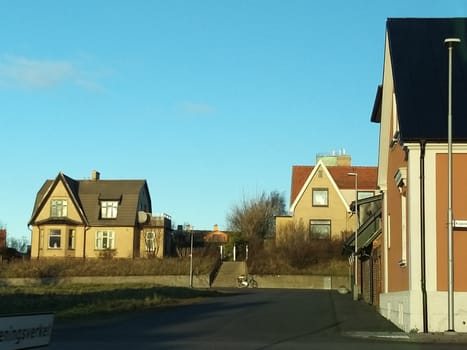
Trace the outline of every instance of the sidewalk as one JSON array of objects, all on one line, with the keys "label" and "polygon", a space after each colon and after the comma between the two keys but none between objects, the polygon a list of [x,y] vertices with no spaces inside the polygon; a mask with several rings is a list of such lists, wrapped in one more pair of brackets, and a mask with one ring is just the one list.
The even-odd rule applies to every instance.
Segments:
[{"label": "sidewalk", "polygon": [[463,343],[467,344],[467,333],[446,332],[444,333],[405,333],[391,322],[378,313],[375,307],[369,305],[363,301],[353,301],[351,294],[340,294],[336,292],[331,294],[337,319],[341,333],[345,336],[390,341],[398,341],[422,343]]}]

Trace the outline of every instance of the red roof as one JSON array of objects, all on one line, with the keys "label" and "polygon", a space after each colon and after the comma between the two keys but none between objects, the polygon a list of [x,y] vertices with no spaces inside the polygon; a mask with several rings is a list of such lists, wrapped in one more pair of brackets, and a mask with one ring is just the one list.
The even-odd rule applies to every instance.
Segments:
[{"label": "red roof", "polygon": [[[355,189],[355,181],[354,177],[348,175],[348,173],[358,173],[358,188],[362,190],[377,190],[377,167],[363,166],[326,166],[326,167],[339,189]],[[315,166],[304,166],[296,165],[292,167],[292,179],[290,204],[292,204],[305,184],[307,179],[313,170]]]}]

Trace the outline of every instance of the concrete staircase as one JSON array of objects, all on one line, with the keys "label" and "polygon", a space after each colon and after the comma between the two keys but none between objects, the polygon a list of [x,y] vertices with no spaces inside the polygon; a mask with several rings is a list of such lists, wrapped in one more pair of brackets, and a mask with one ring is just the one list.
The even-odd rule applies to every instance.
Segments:
[{"label": "concrete staircase", "polygon": [[228,262],[223,262],[214,281],[211,286],[213,288],[230,288],[237,287],[237,276],[247,273],[247,269],[246,262],[234,262],[230,261]]}]

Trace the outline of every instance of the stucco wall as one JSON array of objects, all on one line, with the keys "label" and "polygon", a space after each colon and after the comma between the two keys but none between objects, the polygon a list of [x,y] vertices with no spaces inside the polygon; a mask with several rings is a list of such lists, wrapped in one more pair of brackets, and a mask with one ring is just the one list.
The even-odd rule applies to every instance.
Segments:
[{"label": "stucco wall", "polygon": [[[309,226],[309,219],[317,220],[322,219],[327,220],[331,220],[331,232],[332,238],[341,239],[341,231],[349,231],[354,229],[355,225],[355,221],[347,211],[347,208],[341,197],[323,168],[319,168],[308,186],[305,190],[302,197],[296,206],[293,215],[294,222],[303,222],[303,223],[307,229]],[[314,207],[312,204],[312,197],[313,189],[328,189],[328,206],[324,207]]]}]

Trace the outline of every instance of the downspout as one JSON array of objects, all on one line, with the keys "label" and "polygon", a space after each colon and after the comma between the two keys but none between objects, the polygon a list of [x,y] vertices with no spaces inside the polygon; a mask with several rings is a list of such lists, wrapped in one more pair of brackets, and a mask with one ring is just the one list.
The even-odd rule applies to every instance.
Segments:
[{"label": "downspout", "polygon": [[425,238],[426,234],[425,229],[425,165],[425,154],[426,140],[421,140],[420,143],[420,216],[421,252],[421,285],[422,297],[423,319],[423,332],[426,333],[428,332],[428,313],[427,302],[426,279],[426,249]]},{"label": "downspout", "polygon": [[[35,258],[39,259],[40,258],[40,254],[41,234],[40,225],[38,225],[38,236],[37,253],[37,257]],[[32,230],[31,225],[28,225],[28,228],[31,232],[31,247],[33,243],[33,228]]]},{"label": "downspout", "polygon": [[87,226],[84,227],[83,248],[83,260],[86,260],[86,251],[87,235],[87,231],[91,228]]},{"label": "downspout", "polygon": [[374,269],[373,252],[373,248],[372,251],[370,258],[370,264],[369,262],[370,268],[370,304],[374,306]]}]

